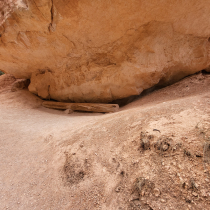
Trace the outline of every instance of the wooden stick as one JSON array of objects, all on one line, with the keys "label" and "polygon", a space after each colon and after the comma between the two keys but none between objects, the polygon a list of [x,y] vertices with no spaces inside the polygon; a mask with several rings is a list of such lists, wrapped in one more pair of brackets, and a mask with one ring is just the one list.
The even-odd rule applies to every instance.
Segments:
[{"label": "wooden stick", "polygon": [[119,105],[117,104],[108,104],[90,103],[70,103],[58,102],[48,101],[44,101],[41,105],[47,108],[63,110],[70,109],[74,111],[80,111],[93,112],[100,113],[98,112],[104,113],[115,112],[119,110]]}]

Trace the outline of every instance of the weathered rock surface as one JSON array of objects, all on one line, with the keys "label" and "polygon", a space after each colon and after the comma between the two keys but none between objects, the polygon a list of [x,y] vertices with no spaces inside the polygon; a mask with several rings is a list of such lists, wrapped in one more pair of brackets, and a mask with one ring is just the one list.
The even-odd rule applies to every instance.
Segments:
[{"label": "weathered rock surface", "polygon": [[210,0],[197,1],[193,0],[165,0],[161,1],[155,0],[129,0],[102,1],[72,0],[68,1],[60,0],[40,0],[36,1],[28,0],[23,2],[26,9],[16,9],[0,28],[0,69],[17,77],[32,79],[28,90],[44,98],[64,101],[87,102],[107,102],[117,99],[139,94],[145,89],[149,88],[158,83],[167,84],[182,78],[187,75],[192,74],[203,69],[208,69],[210,65],[210,44],[209,40],[210,32]]},{"label": "weathered rock surface", "polygon": [[0,25],[2,25],[6,19],[10,16],[10,14],[14,12],[15,9],[27,9],[27,6],[23,0],[1,0],[0,5]]}]

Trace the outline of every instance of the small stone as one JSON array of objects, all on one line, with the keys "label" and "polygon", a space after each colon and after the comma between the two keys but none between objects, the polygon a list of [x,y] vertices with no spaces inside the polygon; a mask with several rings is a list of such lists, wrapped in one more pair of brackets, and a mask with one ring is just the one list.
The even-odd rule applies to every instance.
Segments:
[{"label": "small stone", "polygon": [[182,169],[182,167],[179,163],[178,168],[181,169]]},{"label": "small stone", "polygon": [[195,192],[193,192],[192,195],[196,197],[199,195]]},{"label": "small stone", "polygon": [[134,204],[137,206],[141,206],[141,201],[139,200],[134,200]]},{"label": "small stone", "polygon": [[150,141],[147,139],[141,139],[141,146],[143,150],[147,150],[150,149]]},{"label": "small stone", "polygon": [[116,192],[120,192],[121,190],[121,186],[118,186],[115,190]]},{"label": "small stone", "polygon": [[164,151],[168,150],[168,145],[166,144],[163,145],[163,149]]},{"label": "small stone", "polygon": [[67,109],[63,112],[66,114],[72,114],[73,112],[73,110],[71,109]]},{"label": "small stone", "polygon": [[159,200],[163,203],[166,203],[166,200],[163,199]]},{"label": "small stone", "polygon": [[197,183],[194,183],[194,186],[197,190],[199,186]]},{"label": "small stone", "polygon": [[207,197],[207,194],[205,190],[203,188],[201,191],[201,196],[203,197]]},{"label": "small stone", "polygon": [[196,157],[203,157],[202,153],[198,152],[195,153]]},{"label": "small stone", "polygon": [[184,198],[187,203],[191,203],[192,201],[191,197],[189,196],[188,195],[185,199],[183,196],[183,200]]},{"label": "small stone", "polygon": [[146,194],[145,193],[144,191],[141,191],[141,195],[142,197]]},{"label": "small stone", "polygon": [[141,201],[145,201],[145,198],[143,197],[140,198]]},{"label": "small stone", "polygon": [[205,181],[208,182],[210,181],[210,180],[206,178]]},{"label": "small stone", "polygon": [[[135,200],[139,200],[139,194],[137,195],[138,194],[135,194],[131,195],[131,196],[129,200],[129,202]],[[141,201],[142,199],[143,198],[144,199],[142,196]]]},{"label": "small stone", "polygon": [[157,188],[155,188],[154,191],[154,195],[157,197],[159,197],[161,193],[159,189]]}]

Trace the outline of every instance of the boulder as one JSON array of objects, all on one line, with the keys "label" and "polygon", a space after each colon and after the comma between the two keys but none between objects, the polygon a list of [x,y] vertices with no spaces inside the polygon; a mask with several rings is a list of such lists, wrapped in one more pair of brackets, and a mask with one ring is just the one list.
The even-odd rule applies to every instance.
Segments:
[{"label": "boulder", "polygon": [[15,6],[10,15],[4,22],[0,28],[0,70],[12,74],[18,78],[32,79],[28,90],[45,99],[52,99],[60,101],[79,102],[107,102],[139,94],[144,90],[158,84],[166,85],[174,82],[186,76],[204,69],[209,70],[210,62],[210,0],[201,1],[193,0],[129,0],[100,1],[96,0],[23,0],[18,0],[20,6]]}]

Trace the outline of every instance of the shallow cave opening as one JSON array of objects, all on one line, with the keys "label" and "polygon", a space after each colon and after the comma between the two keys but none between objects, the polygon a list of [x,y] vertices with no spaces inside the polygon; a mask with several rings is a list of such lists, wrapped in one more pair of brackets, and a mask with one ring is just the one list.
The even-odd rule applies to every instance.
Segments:
[{"label": "shallow cave opening", "polygon": [[[172,80],[168,82],[165,81],[164,78],[161,79],[158,84],[154,85],[154,86],[143,91],[141,94],[137,95],[133,95],[125,98],[114,100],[108,103],[109,104],[117,104],[120,106],[118,107],[123,107],[133,102],[154,92],[155,91],[162,89],[166,87],[174,84],[181,81],[186,78],[189,77],[193,76],[192,75],[188,75],[179,80]],[[206,68],[208,69],[204,69],[194,74],[195,75],[201,74],[203,75],[210,74],[210,67]],[[54,102],[58,102],[58,101],[51,98],[45,99],[42,98],[43,101],[45,102],[49,101]],[[72,101],[61,101],[64,103],[75,103]],[[82,112],[84,111],[79,111]],[[62,108],[61,110],[63,110]],[[84,112],[86,112],[85,110]],[[91,112],[90,110],[89,112]]]},{"label": "shallow cave opening", "polygon": [[210,68],[209,70],[205,69],[200,72],[205,75],[206,74],[210,74]]},{"label": "shallow cave opening", "polygon": [[[124,98],[111,101],[110,104],[118,104],[120,108],[121,107],[122,107],[129,104],[130,103],[135,101],[153,92],[166,87],[174,84],[188,77],[193,76],[191,75],[189,75],[185,77],[178,81],[174,82],[173,81],[169,83],[165,83],[161,80],[160,79],[159,83],[150,88],[146,89],[141,93],[139,95],[135,95]],[[194,74],[193,75],[201,74],[206,75],[206,74],[210,74],[210,67],[206,68],[208,69],[204,69]]]}]

